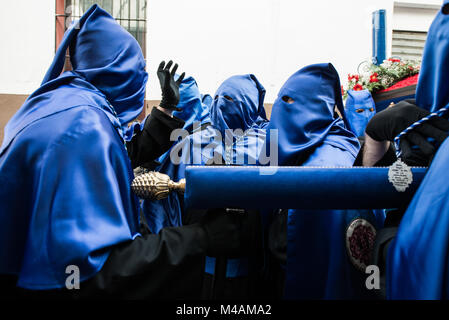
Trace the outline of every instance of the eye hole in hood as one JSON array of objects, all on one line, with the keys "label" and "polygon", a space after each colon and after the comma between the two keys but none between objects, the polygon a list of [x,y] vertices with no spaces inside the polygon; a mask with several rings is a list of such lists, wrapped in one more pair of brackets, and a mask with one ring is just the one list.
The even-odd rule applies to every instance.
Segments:
[{"label": "eye hole in hood", "polygon": [[265,93],[264,88],[254,75],[248,74],[246,75],[239,75],[233,76],[224,81],[217,90],[215,97],[210,109],[212,123],[214,127],[223,133],[227,129],[239,129],[246,130],[264,121],[267,121],[263,104]]}]

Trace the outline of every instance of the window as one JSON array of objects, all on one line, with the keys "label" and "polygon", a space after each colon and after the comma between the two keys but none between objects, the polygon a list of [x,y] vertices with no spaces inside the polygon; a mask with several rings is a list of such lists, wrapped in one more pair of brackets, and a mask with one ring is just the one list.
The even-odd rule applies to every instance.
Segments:
[{"label": "window", "polygon": [[97,4],[112,15],[117,21],[123,27],[134,36],[141,46],[143,54],[146,58],[146,0],[70,0],[66,0],[66,14],[70,14],[70,18],[74,20],[80,18],[93,4]]},{"label": "window", "polygon": [[392,57],[399,57],[406,60],[420,60],[423,52],[425,41],[427,36],[427,32],[411,31],[393,30],[392,51]]}]

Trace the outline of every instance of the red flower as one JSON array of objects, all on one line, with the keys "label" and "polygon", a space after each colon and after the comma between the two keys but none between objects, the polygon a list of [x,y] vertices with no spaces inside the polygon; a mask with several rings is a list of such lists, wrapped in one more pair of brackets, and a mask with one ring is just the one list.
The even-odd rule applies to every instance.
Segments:
[{"label": "red flower", "polygon": [[387,60],[393,63],[398,63],[402,61],[399,59],[394,58],[391,58]]},{"label": "red flower", "polygon": [[378,74],[377,73],[373,73],[370,77],[370,83],[379,82],[379,79],[377,78]]},{"label": "red flower", "polygon": [[363,86],[360,84],[356,84],[353,88],[354,91],[359,91],[363,90]]},{"label": "red flower", "polygon": [[359,80],[359,75],[354,75],[348,74],[348,80],[349,82],[353,80],[355,80],[355,82],[358,82]]}]

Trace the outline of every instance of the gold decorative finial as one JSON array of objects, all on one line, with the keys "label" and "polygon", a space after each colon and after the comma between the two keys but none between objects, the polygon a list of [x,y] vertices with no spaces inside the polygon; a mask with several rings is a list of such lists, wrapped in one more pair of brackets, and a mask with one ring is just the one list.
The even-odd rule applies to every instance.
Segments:
[{"label": "gold decorative finial", "polygon": [[185,190],[185,179],[182,179],[178,182],[172,181],[168,175],[158,172],[149,172],[140,175],[135,178],[132,182],[131,187],[134,193],[140,198],[154,200],[160,200],[168,197],[169,194],[174,190],[183,194]]}]

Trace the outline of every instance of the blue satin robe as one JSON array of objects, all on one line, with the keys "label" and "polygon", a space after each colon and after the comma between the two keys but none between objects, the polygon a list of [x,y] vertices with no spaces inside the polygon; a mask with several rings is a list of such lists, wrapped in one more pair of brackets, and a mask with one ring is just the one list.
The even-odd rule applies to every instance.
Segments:
[{"label": "blue satin robe", "polygon": [[[130,186],[133,176],[122,133],[128,122],[138,116],[143,108],[145,84],[147,79],[143,55],[138,42],[106,12],[94,4],[81,18],[78,25],[72,25],[66,33],[40,88],[33,93],[6,126],[4,139],[0,152],[0,229],[0,274],[13,274],[18,276],[18,286],[29,289],[49,289],[64,288],[67,276],[66,267],[74,265],[79,268],[81,281],[94,276],[102,267],[109,255],[112,246],[136,238],[139,234],[138,200],[131,192]],[[71,53],[73,71],[61,73],[68,47]]]},{"label": "blue satin robe", "polygon": [[[439,149],[434,158],[427,174],[402,218],[397,235],[389,247],[387,263],[387,299],[449,299],[449,269],[448,258],[449,236],[448,177],[449,141],[446,139]],[[448,76],[449,66],[449,15],[442,13],[449,11],[449,0],[445,0],[441,9],[435,18],[429,30],[424,50],[423,59],[416,94],[416,102],[419,107],[435,112],[449,105],[449,80]]]}]

